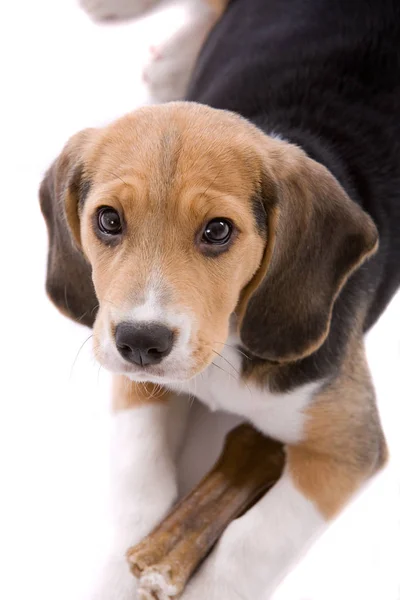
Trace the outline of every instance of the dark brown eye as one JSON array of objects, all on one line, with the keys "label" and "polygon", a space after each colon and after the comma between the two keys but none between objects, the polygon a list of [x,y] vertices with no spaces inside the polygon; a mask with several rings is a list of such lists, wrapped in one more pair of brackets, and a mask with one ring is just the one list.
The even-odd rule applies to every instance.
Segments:
[{"label": "dark brown eye", "polygon": [[100,231],[108,235],[117,235],[121,233],[122,227],[121,219],[117,211],[110,207],[102,207],[98,212],[97,220]]},{"label": "dark brown eye", "polygon": [[202,241],[208,244],[224,245],[228,242],[232,234],[232,224],[227,220],[223,218],[215,218],[208,223],[205,228],[202,237]]}]

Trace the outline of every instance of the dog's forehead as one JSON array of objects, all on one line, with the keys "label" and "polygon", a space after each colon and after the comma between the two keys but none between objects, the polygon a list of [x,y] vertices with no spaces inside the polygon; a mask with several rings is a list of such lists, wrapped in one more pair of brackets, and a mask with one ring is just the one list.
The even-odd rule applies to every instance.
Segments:
[{"label": "dog's forehead", "polygon": [[90,160],[93,169],[102,171],[104,176],[111,172],[117,175],[135,173],[138,177],[172,181],[200,177],[219,177],[228,181],[241,179],[247,186],[254,178],[255,166],[253,128],[239,117],[225,111],[218,111],[204,106],[187,103],[172,103],[168,105],[142,108],[122,118],[103,129],[98,137]]}]

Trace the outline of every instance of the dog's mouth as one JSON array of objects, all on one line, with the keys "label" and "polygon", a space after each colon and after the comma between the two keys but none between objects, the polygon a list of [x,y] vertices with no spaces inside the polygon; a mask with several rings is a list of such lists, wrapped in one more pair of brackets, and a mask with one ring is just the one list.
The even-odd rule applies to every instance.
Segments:
[{"label": "dog's mouth", "polygon": [[182,359],[177,359],[171,356],[164,364],[155,365],[151,365],[144,367],[134,367],[131,365],[124,365],[123,372],[130,380],[143,383],[147,382],[151,383],[168,385],[166,384],[184,383],[193,379],[205,371],[213,361],[213,353],[209,351],[203,355],[201,360],[193,361],[193,356],[188,356]]}]

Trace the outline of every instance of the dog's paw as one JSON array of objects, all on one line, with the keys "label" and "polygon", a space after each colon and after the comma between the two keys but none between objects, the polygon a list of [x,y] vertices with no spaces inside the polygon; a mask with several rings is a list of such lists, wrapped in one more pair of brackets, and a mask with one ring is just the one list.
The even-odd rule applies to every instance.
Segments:
[{"label": "dog's paw", "polygon": [[[244,600],[265,598],[264,589],[262,594],[258,593],[263,587],[254,589],[253,583],[249,578],[249,571],[242,554],[243,524],[238,518],[230,524],[212,552],[202,565],[189,583],[180,600]],[[261,561],[260,570],[265,566]]]},{"label": "dog's paw", "polygon": [[89,594],[88,600],[136,600],[137,583],[135,578],[130,571],[126,558],[123,552],[121,554],[115,553],[108,558],[103,564]]},{"label": "dog's paw", "polygon": [[138,17],[154,6],[158,0],[79,0],[80,6],[96,21],[104,21],[123,20]]},{"label": "dog's paw", "polygon": [[220,581],[215,573],[204,572],[200,571],[192,580],[181,597],[181,600],[243,600],[243,596],[236,593],[234,589]]}]

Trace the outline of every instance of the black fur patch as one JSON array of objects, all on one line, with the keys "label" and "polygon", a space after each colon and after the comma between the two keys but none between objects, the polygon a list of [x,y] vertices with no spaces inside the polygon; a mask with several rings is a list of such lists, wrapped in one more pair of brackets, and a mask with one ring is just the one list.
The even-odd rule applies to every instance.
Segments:
[{"label": "black fur patch", "polygon": [[262,198],[258,195],[254,195],[251,200],[252,206],[252,210],[255,220],[258,233],[264,238],[266,238],[267,232],[267,214],[263,202]]},{"label": "black fur patch", "polygon": [[[371,327],[377,320],[400,285],[400,3],[393,0],[349,2],[345,0],[284,0],[233,0],[203,46],[193,73],[186,99],[237,113],[251,121],[266,133],[274,132],[303,148],[314,159],[327,167],[339,181],[353,201],[359,204],[373,219],[378,229],[380,241],[378,252],[350,278],[335,303],[329,336],[320,349],[305,359],[279,370],[279,388],[288,388],[335,372],[343,354],[348,334],[362,305],[367,307],[364,329]],[[257,225],[261,225],[260,205],[256,203],[253,209]],[[244,366],[250,369],[257,359]],[[338,22],[347,25],[338,29]]]},{"label": "black fur patch", "polygon": [[71,193],[75,194],[78,199],[78,208],[79,212],[81,212],[92,185],[90,180],[84,175],[84,169],[82,165],[80,165],[75,168],[72,179],[70,180],[69,185]]},{"label": "black fur patch", "polygon": [[81,180],[79,188],[79,203],[81,207],[83,206],[85,202],[87,197],[90,192],[92,184],[90,180],[81,178]]}]

